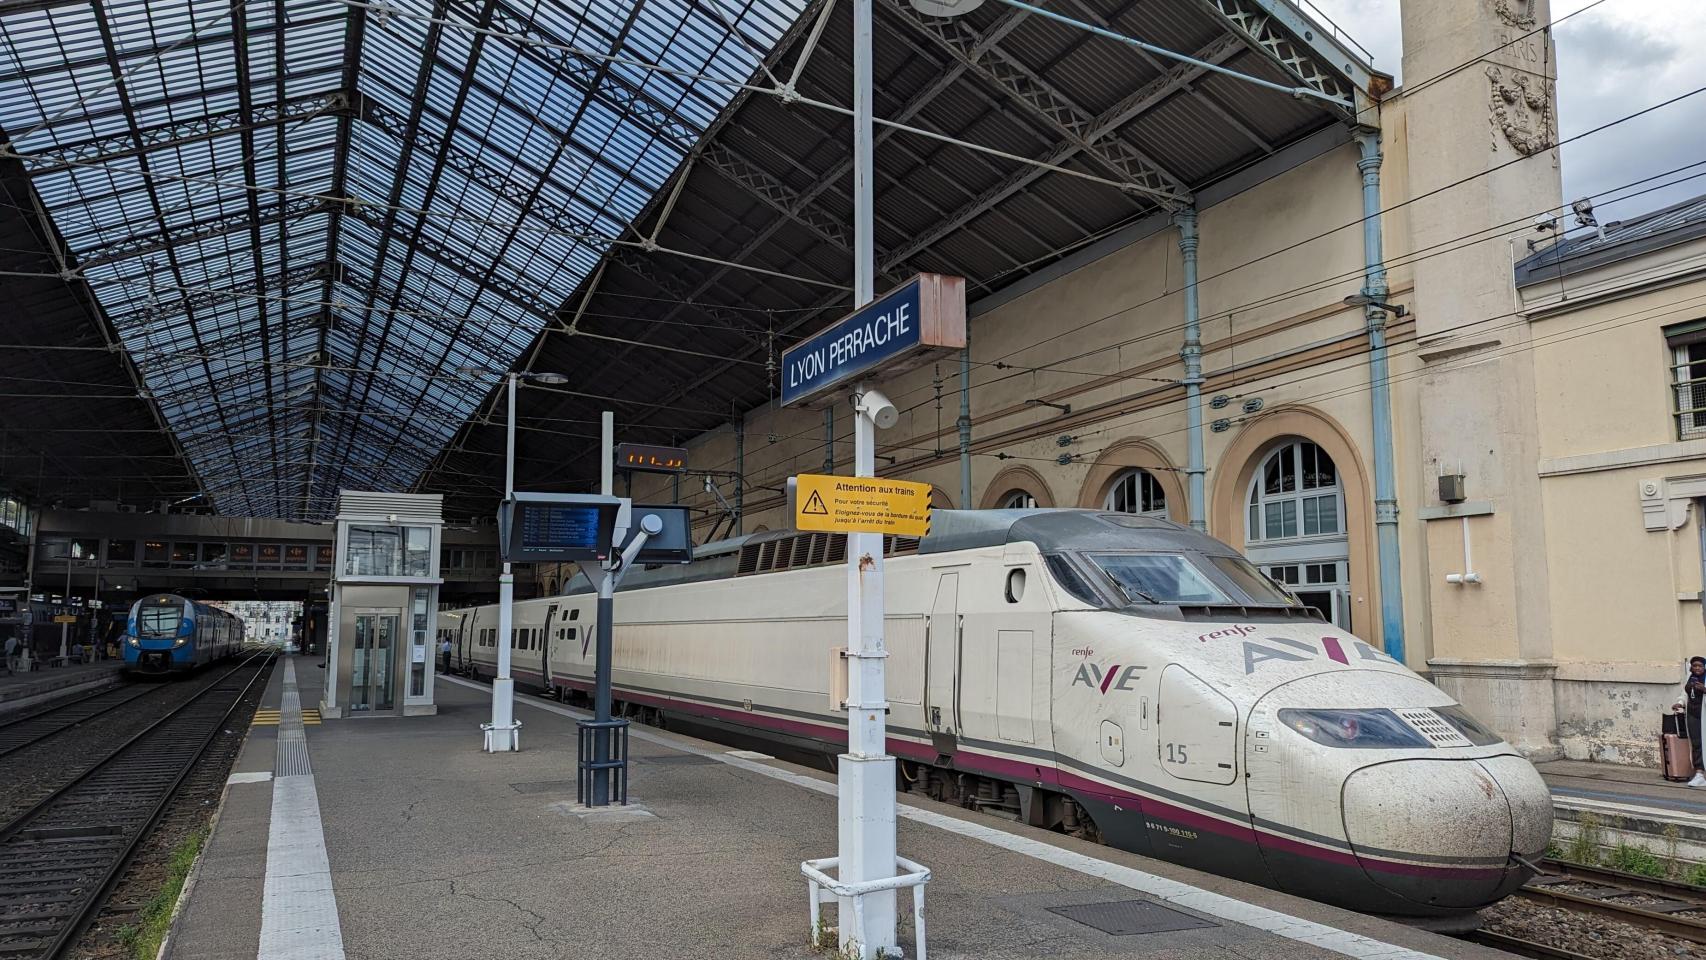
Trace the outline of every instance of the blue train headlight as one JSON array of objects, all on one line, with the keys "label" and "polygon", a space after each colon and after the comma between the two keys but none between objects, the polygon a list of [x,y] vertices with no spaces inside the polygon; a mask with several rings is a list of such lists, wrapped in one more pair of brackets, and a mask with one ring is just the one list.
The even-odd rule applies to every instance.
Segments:
[{"label": "blue train headlight", "polygon": [[180,637],[175,639],[173,644],[174,648],[186,645],[188,641],[188,637]]},{"label": "blue train headlight", "polygon": [[132,635],[128,637],[128,642],[131,647],[140,647],[140,640],[138,636]]},{"label": "blue train headlight", "polygon": [[1388,709],[1325,710],[1285,708],[1278,712],[1279,721],[1312,741],[1331,747],[1358,748],[1430,748],[1433,744]]}]

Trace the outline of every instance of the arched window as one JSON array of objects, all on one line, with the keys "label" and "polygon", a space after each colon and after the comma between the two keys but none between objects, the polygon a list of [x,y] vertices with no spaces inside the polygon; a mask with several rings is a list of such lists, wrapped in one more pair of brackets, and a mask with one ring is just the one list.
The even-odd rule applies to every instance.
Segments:
[{"label": "arched window", "polygon": [[1104,500],[1103,509],[1115,512],[1128,513],[1166,518],[1168,514],[1165,492],[1159,481],[1146,470],[1135,468],[1117,475]]},{"label": "arched window", "polygon": [[1267,575],[1288,586],[1303,604],[1315,608],[1324,618],[1348,630],[1354,629],[1350,599],[1348,540],[1346,536],[1343,494],[1336,466],[1329,455],[1313,442],[1298,439],[1285,443],[1267,455],[1252,479],[1247,498],[1247,554]]},{"label": "arched window", "polygon": [[1312,442],[1297,441],[1282,446],[1269,454],[1252,481],[1248,497],[1248,541],[1270,542],[1310,537],[1340,535],[1343,531],[1343,505],[1336,466],[1326,452]]},{"label": "arched window", "polygon": [[997,504],[997,509],[1033,509],[1037,507],[1036,498],[1030,492],[1020,489],[1016,489],[1006,494]]}]

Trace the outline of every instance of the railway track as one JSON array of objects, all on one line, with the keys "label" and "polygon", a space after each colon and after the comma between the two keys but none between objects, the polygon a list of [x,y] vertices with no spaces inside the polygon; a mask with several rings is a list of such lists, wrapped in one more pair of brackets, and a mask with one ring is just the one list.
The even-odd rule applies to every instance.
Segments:
[{"label": "railway track", "polygon": [[[1527,900],[1570,911],[1595,914],[1691,942],[1706,944],[1706,889],[1688,884],[1548,859],[1541,864],[1547,872],[1533,878],[1515,894]],[[1531,956],[1535,955],[1520,949],[1527,941],[1500,948]],[[1550,956],[1558,957],[1567,952],[1543,945],[1528,945],[1554,951]],[[1483,932],[1480,937],[1502,936]]]},{"label": "railway track", "polygon": [[52,705],[0,725],[0,757],[15,752],[146,695],[156,688],[142,685],[125,685],[90,694],[61,703]]},{"label": "railway track", "polygon": [[272,654],[255,654],[110,751],[105,758],[0,829],[0,956],[13,960],[51,960],[62,955],[97,912],[135,850],[166,811],[175,792],[232,713],[262,678]]}]

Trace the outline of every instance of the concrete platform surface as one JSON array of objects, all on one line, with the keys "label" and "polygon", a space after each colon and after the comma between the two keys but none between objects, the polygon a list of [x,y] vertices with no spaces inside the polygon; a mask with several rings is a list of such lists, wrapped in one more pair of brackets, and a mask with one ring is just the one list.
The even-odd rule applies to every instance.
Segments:
[{"label": "concrete platform surface", "polygon": [[1536,765],[1552,791],[1556,818],[1554,836],[1564,844],[1586,835],[1598,846],[1607,849],[1628,843],[1669,858],[1696,863],[1706,862],[1706,790],[1664,780],[1657,769],[1575,761],[1554,761]]},{"label": "concrete platform surface", "polygon": [[52,667],[42,664],[38,670],[8,674],[0,662],[0,715],[37,705],[55,697],[78,691],[91,691],[118,682],[123,660],[105,660],[91,663]]},{"label": "concrete platform surface", "polygon": [[[283,840],[275,792],[306,777],[274,776],[293,730],[277,670],[264,707],[284,707],[280,727],[254,727],[169,945],[172,960],[315,958],[458,960],[586,957],[602,960],[825,957],[808,946],[807,891],[798,863],[835,853],[836,800],[831,775],[654,729],[634,727],[631,791],[636,807],[607,816],[577,817],[574,802],[573,711],[529,697],[519,698],[523,753],[482,754],[479,724],[490,716],[487,688],[439,678],[437,717],[343,719],[304,727],[319,813],[335,906],[323,917],[290,917],[308,936],[267,940],[285,911],[303,909],[297,890],[312,888],[312,843]],[[1430,957],[1499,958],[1497,951],[916,798],[902,797],[899,850],[935,871],[927,895],[928,951],[935,958],[1241,957],[1426,960]],[[1119,900],[1160,904],[1196,928],[1153,934],[1112,936],[1053,912],[1049,908]],[[312,658],[297,657],[294,672],[302,704],[317,704],[323,673]],[[909,921],[901,944],[915,957]],[[336,946],[309,947],[329,931]]]}]

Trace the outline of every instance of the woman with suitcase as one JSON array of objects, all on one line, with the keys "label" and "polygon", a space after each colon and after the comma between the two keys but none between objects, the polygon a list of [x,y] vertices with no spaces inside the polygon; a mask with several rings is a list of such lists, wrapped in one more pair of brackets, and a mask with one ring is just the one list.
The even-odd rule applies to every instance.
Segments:
[{"label": "woman with suitcase", "polygon": [[[1673,712],[1681,712],[1693,769],[1693,777],[1686,782],[1689,787],[1706,787],[1706,764],[1702,758],[1702,709],[1706,702],[1706,657],[1696,656],[1690,659],[1688,672],[1685,676],[1684,692],[1673,707]],[[1670,769],[1677,765],[1666,752],[1662,756],[1665,768],[1664,773],[1667,779],[1681,780],[1686,771]],[[1674,737],[1666,737],[1670,741],[1674,744]],[[1667,743],[1662,751],[1671,745]]]}]

